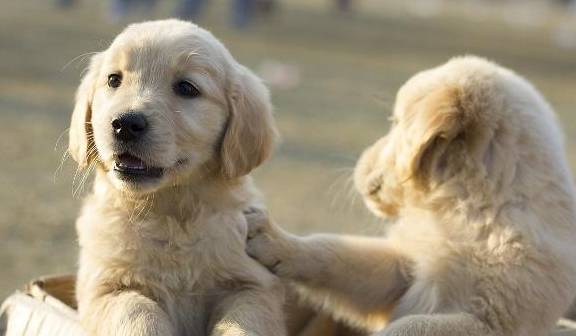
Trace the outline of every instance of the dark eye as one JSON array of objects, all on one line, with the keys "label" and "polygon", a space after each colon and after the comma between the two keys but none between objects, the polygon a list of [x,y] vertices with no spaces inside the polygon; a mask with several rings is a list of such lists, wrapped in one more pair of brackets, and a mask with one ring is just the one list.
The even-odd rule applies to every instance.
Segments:
[{"label": "dark eye", "polygon": [[173,87],[174,93],[179,96],[186,98],[195,98],[199,96],[200,96],[200,91],[191,83],[187,81],[182,80],[175,83]]},{"label": "dark eye", "polygon": [[108,77],[108,81],[107,83],[110,88],[117,88],[121,85],[122,81],[122,76],[119,74],[110,74]]}]

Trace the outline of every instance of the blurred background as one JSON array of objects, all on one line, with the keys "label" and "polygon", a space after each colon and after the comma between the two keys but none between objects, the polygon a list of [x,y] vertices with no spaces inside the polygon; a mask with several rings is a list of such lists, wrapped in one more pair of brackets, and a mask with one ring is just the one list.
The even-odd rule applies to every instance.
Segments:
[{"label": "blurred background", "polygon": [[369,214],[352,188],[351,175],[355,161],[363,149],[385,133],[395,93],[401,84],[416,72],[442,63],[452,56],[471,53],[488,57],[519,72],[536,84],[556,109],[567,135],[567,151],[572,164],[576,167],[576,4],[572,1],[472,0],[195,0],[119,0],[115,1],[77,0],[0,0],[0,299],[38,275],[75,271],[77,253],[74,224],[83,195],[73,196],[75,165],[65,154],[67,144],[67,131],[75,90],[89,53],[104,49],[128,22],[176,16],[191,19],[210,30],[225,43],[239,61],[259,73],[271,87],[282,141],[274,157],[254,173],[274,218],[289,230],[303,234],[320,231],[344,233],[379,234],[384,225]]}]

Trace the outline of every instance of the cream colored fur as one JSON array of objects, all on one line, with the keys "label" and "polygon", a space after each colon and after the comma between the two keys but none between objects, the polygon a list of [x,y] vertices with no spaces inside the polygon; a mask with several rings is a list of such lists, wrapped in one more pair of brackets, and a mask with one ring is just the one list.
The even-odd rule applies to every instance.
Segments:
[{"label": "cream colored fur", "polygon": [[538,92],[525,80],[509,70],[477,57],[458,57],[439,67],[419,73],[407,82],[398,93],[391,129],[387,135],[365,151],[358,163],[355,174],[356,185],[371,210],[379,217],[393,217],[395,221],[384,238],[325,235],[296,237],[271,224],[263,214],[253,214],[248,252],[277,274],[294,284],[305,298],[338,317],[363,326],[385,336],[446,336],[455,335],[546,336],[557,319],[568,307],[576,292],[576,210],[573,183],[565,157],[562,136],[552,110]]},{"label": "cream colored fur", "polygon": [[[77,224],[80,252],[77,294],[81,321],[89,335],[156,336],[185,335],[260,335],[285,335],[282,307],[284,290],[275,277],[245,253],[247,226],[242,210],[257,203],[255,191],[247,174],[269,156],[275,134],[268,91],[255,75],[235,61],[222,44],[208,32],[190,23],[174,20],[166,20],[131,25],[117,37],[108,49],[94,56],[79,88],[70,131],[70,152],[82,169],[96,168],[94,189],[86,199]],[[138,144],[120,145],[113,135],[111,121],[128,110],[146,114],[150,130]],[[164,168],[162,177],[151,181],[132,182],[119,178],[114,166],[119,154],[127,149],[151,166]],[[182,79],[193,82],[202,93],[196,98],[181,98],[173,92],[174,83]],[[121,73],[122,84],[114,90],[106,84],[111,73]]]}]

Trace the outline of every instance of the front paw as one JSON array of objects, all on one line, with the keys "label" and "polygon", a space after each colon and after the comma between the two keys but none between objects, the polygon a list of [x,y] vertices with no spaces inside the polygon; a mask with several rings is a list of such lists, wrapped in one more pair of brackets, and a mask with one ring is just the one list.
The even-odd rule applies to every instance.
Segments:
[{"label": "front paw", "polygon": [[263,217],[262,213],[251,215],[245,214],[249,224],[249,231],[246,250],[247,254],[269,269],[273,273],[281,277],[293,277],[296,272],[295,266],[297,265],[295,259],[298,253],[297,248],[297,237],[292,236],[280,229],[269,221],[267,215]]},{"label": "front paw", "polygon": [[256,207],[250,207],[243,211],[243,214],[246,220],[248,228],[248,239],[250,239],[261,232],[265,231],[269,231],[273,228],[267,211],[264,209]]}]

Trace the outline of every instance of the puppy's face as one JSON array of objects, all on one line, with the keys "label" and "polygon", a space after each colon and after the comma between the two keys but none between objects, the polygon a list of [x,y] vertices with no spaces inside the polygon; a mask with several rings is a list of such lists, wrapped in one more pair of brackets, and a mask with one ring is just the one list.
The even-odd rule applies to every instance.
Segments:
[{"label": "puppy's face", "polygon": [[177,183],[194,174],[207,173],[229,179],[245,175],[268,156],[275,132],[272,121],[268,91],[251,72],[237,63],[219,41],[208,32],[192,24],[174,20],[167,20],[132,25],[116,38],[109,49],[95,56],[79,89],[70,135],[70,151],[80,165],[96,164],[105,172],[108,179],[119,189],[133,192],[146,193]]},{"label": "puppy's face", "polygon": [[[469,167],[471,162],[478,162],[486,151],[490,139],[487,133],[479,132],[475,124],[478,117],[486,108],[482,105],[483,100],[473,94],[483,95],[482,88],[476,88],[478,92],[470,91],[457,80],[453,80],[447,76],[452,72],[445,66],[423,72],[413,77],[402,87],[398,93],[394,110],[392,127],[386,136],[367,149],[362,155],[355,169],[355,185],[363,197],[367,206],[379,217],[395,216],[406,206],[419,206],[439,186]],[[481,164],[479,163],[471,168],[479,171]]]},{"label": "puppy's face", "polygon": [[[180,174],[193,172],[214,155],[220,136],[223,132],[228,115],[225,88],[225,61],[215,48],[199,36],[182,35],[177,38],[151,37],[144,39],[137,36],[139,29],[133,29],[119,36],[109,49],[103,55],[92,104],[92,125],[94,140],[99,158],[111,181],[119,188],[141,188],[158,186]],[[216,59],[208,62],[210,55]]]},{"label": "puppy's face", "polygon": [[355,168],[354,179],[357,190],[360,192],[367,207],[375,214],[379,217],[393,217],[397,215],[403,203],[403,188],[395,169],[396,161],[396,153],[394,145],[393,129],[389,134],[381,139],[364,151]]}]

